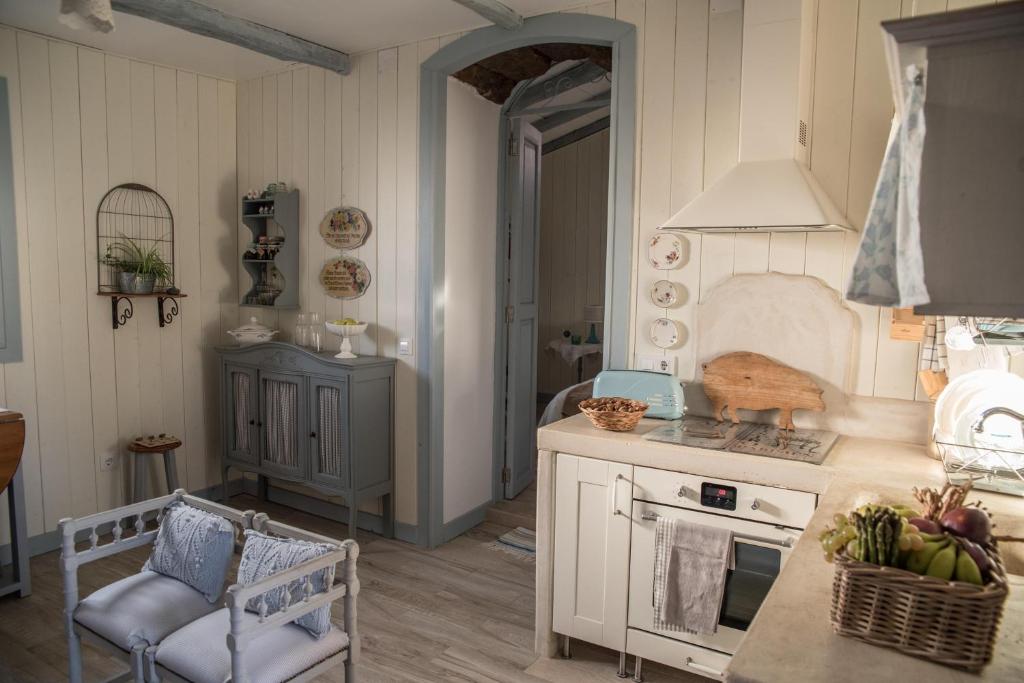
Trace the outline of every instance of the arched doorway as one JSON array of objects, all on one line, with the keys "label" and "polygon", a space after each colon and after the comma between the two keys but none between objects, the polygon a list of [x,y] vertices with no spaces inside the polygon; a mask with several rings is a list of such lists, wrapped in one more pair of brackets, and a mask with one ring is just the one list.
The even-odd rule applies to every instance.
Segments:
[{"label": "arched doorway", "polygon": [[631,24],[603,17],[577,14],[550,14],[527,19],[519,30],[510,31],[496,27],[480,28],[445,46],[421,65],[420,90],[419,193],[417,334],[419,338],[417,404],[418,468],[418,519],[420,543],[434,547],[482,521],[484,507],[448,521],[443,518],[444,484],[444,325],[446,128],[447,80],[451,74],[491,55],[524,46],[543,43],[584,43],[612,46],[613,76],[611,96],[611,144],[609,159],[608,255],[605,306],[605,367],[627,367],[630,306],[635,148],[635,116],[636,28]]}]

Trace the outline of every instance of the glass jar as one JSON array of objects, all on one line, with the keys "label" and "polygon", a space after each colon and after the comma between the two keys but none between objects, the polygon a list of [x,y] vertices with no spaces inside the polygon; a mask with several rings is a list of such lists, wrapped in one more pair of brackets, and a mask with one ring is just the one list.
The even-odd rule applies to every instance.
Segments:
[{"label": "glass jar", "polygon": [[312,312],[307,315],[308,342],[307,346],[310,350],[318,353],[324,349],[326,330],[320,314],[316,312]]},{"label": "glass jar", "polygon": [[311,327],[309,321],[309,314],[301,313],[296,318],[296,322],[294,332],[293,343],[301,347],[308,347],[310,344],[310,333]]}]

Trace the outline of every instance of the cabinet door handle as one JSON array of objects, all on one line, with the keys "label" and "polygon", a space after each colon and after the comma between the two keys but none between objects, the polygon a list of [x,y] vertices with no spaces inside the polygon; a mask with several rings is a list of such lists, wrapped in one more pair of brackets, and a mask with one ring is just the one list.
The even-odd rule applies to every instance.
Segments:
[{"label": "cabinet door handle", "polygon": [[612,483],[612,493],[611,497],[612,513],[614,515],[621,515],[625,514],[618,508],[617,499],[619,486],[619,482],[624,479],[623,474],[617,474]]},{"label": "cabinet door handle", "polygon": [[314,431],[313,430],[310,434],[310,438],[316,438],[316,432]]},{"label": "cabinet door handle", "polygon": [[687,667],[721,678],[724,674],[720,671],[708,666],[696,662],[690,657],[686,657],[685,663]]},{"label": "cabinet door handle", "polygon": [[251,426],[256,424],[256,423],[254,419],[250,419],[249,421],[249,425]]}]

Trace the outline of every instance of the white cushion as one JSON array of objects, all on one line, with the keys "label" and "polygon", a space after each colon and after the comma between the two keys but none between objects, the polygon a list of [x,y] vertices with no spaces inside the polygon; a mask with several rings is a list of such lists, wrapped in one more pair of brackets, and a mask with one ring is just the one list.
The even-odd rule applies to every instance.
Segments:
[{"label": "white cushion", "polygon": [[[345,633],[333,626],[323,638],[317,640],[304,629],[289,622],[264,634],[249,643],[243,654],[243,663],[250,683],[280,683],[288,680],[347,648],[350,641]],[[231,677],[230,654],[227,645],[227,635],[229,631],[229,609],[223,608],[183,627],[163,640],[156,650],[156,662],[178,676],[194,683],[223,683]],[[243,628],[253,627],[259,621],[259,616],[246,611],[243,615]]]},{"label": "white cushion", "polygon": [[209,603],[202,593],[182,582],[152,571],[143,571],[101,588],[80,602],[74,613],[75,621],[119,647],[128,650],[140,643],[154,645],[182,626],[215,610],[216,606]]}]

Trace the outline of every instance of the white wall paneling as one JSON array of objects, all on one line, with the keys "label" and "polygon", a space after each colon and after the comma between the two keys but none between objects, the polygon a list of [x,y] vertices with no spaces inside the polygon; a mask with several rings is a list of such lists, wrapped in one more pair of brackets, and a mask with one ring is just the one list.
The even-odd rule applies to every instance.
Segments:
[{"label": "white wall paneling", "polygon": [[[183,437],[178,476],[191,488],[202,488],[216,482],[216,423],[216,375],[204,361],[211,344],[220,342],[223,326],[237,321],[224,290],[235,287],[234,260],[227,267],[226,252],[235,253],[235,84],[120,57],[0,26],[0,72],[10,88],[22,315],[24,360],[3,365],[0,377],[5,404],[24,413],[28,428],[23,462],[30,535],[53,531],[61,517],[82,515],[123,504],[127,493],[125,443],[139,434],[166,431]],[[154,187],[166,198],[175,217],[178,283],[190,296],[181,301],[181,314],[169,327],[159,328],[154,300],[136,300],[134,317],[122,328],[112,331],[109,299],[95,296],[97,261],[95,230],[95,208],[111,185],[135,181]],[[151,486],[164,486],[162,473],[154,476]],[[103,466],[112,457],[112,470]]]}]

